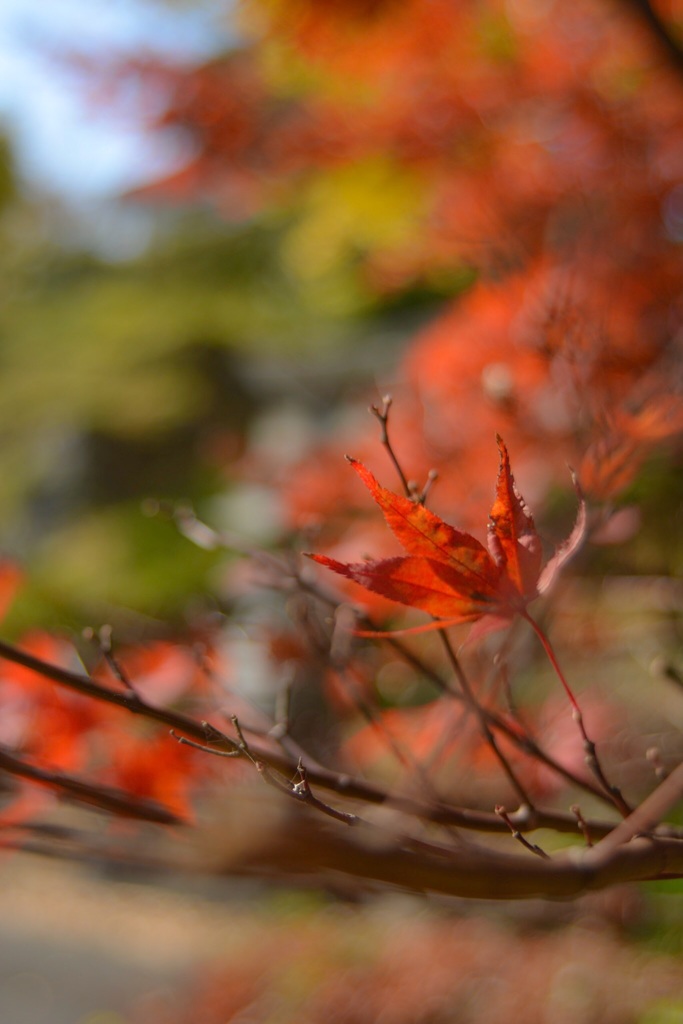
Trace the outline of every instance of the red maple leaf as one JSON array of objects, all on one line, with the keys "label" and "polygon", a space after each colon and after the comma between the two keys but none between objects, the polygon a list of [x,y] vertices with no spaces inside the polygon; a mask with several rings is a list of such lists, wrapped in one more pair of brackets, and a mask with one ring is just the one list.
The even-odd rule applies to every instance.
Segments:
[{"label": "red maple leaf", "polygon": [[541,544],[531,513],[516,487],[505,443],[498,437],[500,463],[495,496],[488,525],[488,549],[475,538],[452,527],[421,504],[385,489],[362,464],[353,459],[348,459],[382,510],[387,524],[407,552],[405,556],[354,563],[343,563],[323,555],[311,554],[313,560],[354,581],[368,590],[405,605],[427,612],[439,621],[417,628],[425,630],[487,618],[487,625],[504,622],[519,614],[526,618],[527,605],[550,587],[560,569],[579,547],[585,534],[586,522],[585,504],[580,495],[577,520],[571,533],[543,569]]}]

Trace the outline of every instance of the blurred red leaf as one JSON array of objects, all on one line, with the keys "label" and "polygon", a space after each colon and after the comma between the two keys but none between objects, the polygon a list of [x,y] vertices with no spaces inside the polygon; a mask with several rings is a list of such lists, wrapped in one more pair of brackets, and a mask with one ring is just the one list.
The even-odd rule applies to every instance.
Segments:
[{"label": "blurred red leaf", "polygon": [[23,573],[19,567],[13,562],[9,560],[4,560],[0,562],[0,619],[4,619],[10,606],[13,601],[20,586],[23,580]]}]

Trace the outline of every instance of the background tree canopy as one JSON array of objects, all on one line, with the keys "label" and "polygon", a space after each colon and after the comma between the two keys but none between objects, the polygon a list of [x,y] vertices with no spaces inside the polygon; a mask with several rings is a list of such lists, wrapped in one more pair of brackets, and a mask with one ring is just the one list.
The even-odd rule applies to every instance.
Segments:
[{"label": "background tree canopy", "polygon": [[[658,22],[658,35],[634,11],[588,2],[566,12],[492,3],[453,11],[445,4],[325,5],[242,4],[233,23],[234,48],[197,64],[146,53],[91,62],[86,53],[66,53],[66,68],[103,118],[115,111],[178,143],[178,169],[123,198],[151,238],[138,256],[113,262],[77,244],[81,229],[46,199],[26,195],[16,182],[9,145],[3,157],[4,310],[0,456],[5,484],[0,502],[7,547],[30,553],[30,578],[15,623],[111,617],[120,603],[154,616],[181,616],[186,592],[208,589],[216,559],[200,556],[139,516],[140,499],[221,500],[236,487],[234,466],[260,408],[297,402],[313,431],[328,431],[329,408],[373,374],[379,387],[404,381],[422,399],[433,391],[423,347],[437,366],[454,349],[465,319],[490,348],[476,370],[483,388],[471,392],[462,421],[437,424],[450,437],[424,456],[435,464],[463,454],[462,426],[475,402],[495,414],[526,406],[525,441],[547,438],[573,461],[606,447],[611,465],[600,470],[630,484],[646,450],[679,428],[681,413],[670,392],[671,338],[680,277],[677,183],[678,79],[673,22]],[[565,375],[562,410],[537,388],[529,415],[531,361],[549,344],[559,346],[548,363],[549,377]],[[659,455],[643,488],[662,515],[681,498]],[[407,362],[395,370],[405,340],[440,309],[430,335],[419,335]],[[535,340],[514,338],[514,305],[527,315]],[[472,289],[474,313],[459,313],[451,299]],[[646,567],[654,546],[641,538],[634,565]],[[590,368],[577,366],[577,342],[592,350]],[[145,553],[155,534],[170,558]],[[587,372],[595,394],[578,407]],[[561,350],[570,330],[575,354]]]},{"label": "background tree canopy", "polygon": [[[111,200],[77,207],[28,185],[18,170],[10,132],[0,155],[0,260],[5,296],[0,321],[0,533],[8,559],[1,564],[0,770],[4,845],[155,872],[164,867],[310,883],[360,903],[381,887],[481,899],[565,897],[613,886],[615,903],[589,904],[619,939],[680,946],[680,929],[670,924],[681,886],[683,403],[683,9],[679,3],[536,0],[217,1],[210,5],[229,30],[198,55],[137,46],[103,55],[76,48],[53,53],[55,75],[68,76],[91,114],[131,125],[174,157]],[[235,1019],[247,1006],[262,1021],[289,963],[271,951],[264,973],[243,953],[243,999],[233,972],[205,975],[205,988],[158,1020]],[[585,999],[586,1019],[655,1024],[680,1010],[681,984],[665,958],[650,970],[658,995],[606,1003],[596,986]],[[364,977],[362,1008],[345,1001],[349,1018],[369,1024],[388,1004],[393,1020],[484,1019],[485,1003],[465,1018],[431,974],[434,1016],[402,1005],[351,957],[348,978]],[[59,816],[55,794],[143,824],[123,834]],[[291,1018],[326,1019],[342,990],[304,986]],[[558,1019],[549,988],[538,1016],[509,980],[499,1019],[521,1000],[529,1020]],[[378,925],[387,949],[389,975],[403,956]],[[630,880],[652,885],[650,898],[619,887]],[[420,951],[444,936],[432,920]]]}]

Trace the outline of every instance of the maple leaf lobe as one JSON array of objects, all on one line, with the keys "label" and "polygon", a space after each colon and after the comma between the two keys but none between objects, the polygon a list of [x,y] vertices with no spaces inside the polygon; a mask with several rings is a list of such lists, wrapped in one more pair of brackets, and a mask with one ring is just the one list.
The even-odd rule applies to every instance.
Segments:
[{"label": "maple leaf lobe", "polygon": [[489,516],[488,543],[491,554],[496,563],[504,565],[505,573],[521,597],[529,599],[537,593],[536,587],[542,563],[542,546],[530,511],[519,491],[511,471],[508,451],[501,437],[497,434],[496,438],[500,454],[500,464],[494,502]]}]

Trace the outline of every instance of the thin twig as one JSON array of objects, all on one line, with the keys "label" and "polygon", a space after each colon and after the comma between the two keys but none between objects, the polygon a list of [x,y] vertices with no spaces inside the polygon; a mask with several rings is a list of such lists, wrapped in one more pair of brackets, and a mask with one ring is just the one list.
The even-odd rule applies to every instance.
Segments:
[{"label": "thin twig", "polygon": [[568,683],[560,666],[550,641],[543,630],[525,610],[521,615],[531,626],[540,641],[549,660],[569,699],[572,709],[572,716],[580,732],[583,742],[586,763],[595,776],[605,792],[612,800],[614,805],[625,818],[631,813],[632,809],[624,798],[619,788],[609,782],[599,760],[595,743],[588,735],[584,722],[582,712],[574,694]]},{"label": "thin twig", "polygon": [[380,423],[381,431],[381,443],[385,448],[400,480],[405,496],[411,499],[415,498],[414,490],[404,472],[396,456],[392,445],[388,435],[388,425],[389,413],[392,403],[392,397],[389,395],[385,395],[382,400],[382,404],[381,408],[374,405],[370,406],[370,411]]},{"label": "thin twig", "polygon": [[297,764],[295,781],[290,782],[275,772],[263,761],[253,755],[237,717],[233,715],[231,719],[238,737],[240,749],[248,759],[252,762],[263,779],[282,793],[301,803],[304,803],[327,816],[332,817],[349,825],[356,825],[360,820],[357,815],[338,810],[320,800],[312,793],[308,779],[308,773],[300,757]]},{"label": "thin twig", "polygon": [[550,860],[550,856],[536,844],[529,842],[520,832],[514,824],[504,806],[498,804],[495,809],[495,813],[504,821],[509,828],[513,837],[532,853],[544,860]]},{"label": "thin twig", "polygon": [[584,837],[587,846],[592,848],[593,844],[589,826],[584,817],[578,805],[574,803],[570,808],[571,812],[575,815],[578,824]]},{"label": "thin twig", "polygon": [[651,747],[646,752],[646,759],[652,766],[656,777],[659,782],[667,778],[669,773],[661,758],[661,753],[658,747]]},{"label": "thin twig", "polygon": [[113,631],[111,625],[103,625],[97,632],[91,628],[84,629],[83,634],[85,639],[95,642],[100,654],[114,675],[129,692],[136,693],[135,688],[130,678],[115,657],[112,648],[112,635]]},{"label": "thin twig", "polygon": [[392,404],[392,398],[389,394],[382,399],[382,407],[371,405],[369,410],[381,425],[381,443],[385,448],[399,477],[405,496],[417,504],[424,504],[435,482],[438,478],[438,472],[432,469],[428,473],[426,482],[422,488],[414,481],[409,479],[406,475],[395,452],[389,437],[388,430],[389,411]]},{"label": "thin twig", "polygon": [[425,505],[428,497],[434,484],[437,480],[439,475],[437,470],[430,469],[427,475],[427,479],[422,489],[415,495],[415,499],[418,504]]},{"label": "thin twig", "polygon": [[298,781],[293,784],[292,793],[296,798],[313,807],[324,814],[349,825],[357,825],[360,820],[357,815],[342,811],[334,808],[315,797],[311,790],[308,780],[307,770],[300,758],[297,768]]},{"label": "thin twig", "polygon": [[290,666],[285,676],[281,681],[276,693],[274,715],[275,723],[269,731],[270,736],[280,742],[289,736],[290,730],[290,720],[292,691],[294,680],[294,674]]},{"label": "thin twig", "polygon": [[[216,745],[211,743],[208,728],[212,729],[208,723],[201,723],[207,726],[207,743],[200,743],[178,734],[174,729],[170,729],[170,736],[178,742],[179,744],[189,746],[202,752],[221,757],[230,758],[239,758],[243,757],[243,750],[234,746],[229,749],[219,749]],[[221,744],[227,740],[230,743],[235,743],[221,734]]]},{"label": "thin twig", "polygon": [[487,718],[472,689],[445,630],[438,630],[439,634],[456,677],[466,704],[476,715],[483,737],[497,759],[505,774],[518,796],[522,805],[533,809],[534,805],[528,793],[499,747],[497,740],[489,725]]}]

